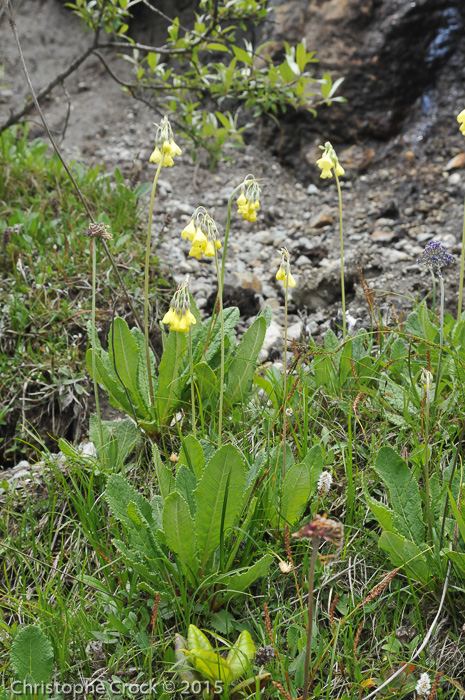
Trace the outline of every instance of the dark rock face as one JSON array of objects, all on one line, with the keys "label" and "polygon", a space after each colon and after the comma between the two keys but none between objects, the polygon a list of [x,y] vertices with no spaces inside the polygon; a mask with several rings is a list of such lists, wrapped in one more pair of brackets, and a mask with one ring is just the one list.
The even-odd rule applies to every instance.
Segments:
[{"label": "dark rock face", "polygon": [[[345,80],[338,92],[348,99],[346,104],[333,103],[330,109],[321,106],[317,119],[302,113],[285,115],[281,122],[285,136],[270,128],[266,133],[267,145],[273,146],[276,153],[287,164],[301,170],[308,170],[305,161],[314,162],[308,153],[309,146],[321,141],[320,134],[338,144],[370,139],[386,141],[398,135],[412,119],[423,119],[431,129],[437,116],[436,106],[442,95],[456,93],[464,82],[465,30],[465,2],[461,0],[310,0],[276,1],[269,22],[264,26],[262,38],[271,41],[269,51],[271,55],[279,55],[284,39],[292,44],[306,38],[307,50],[315,50],[320,61],[318,76],[330,69],[333,79],[344,75]],[[461,105],[451,104],[452,113],[460,111]],[[427,135],[425,125],[422,137]]]}]

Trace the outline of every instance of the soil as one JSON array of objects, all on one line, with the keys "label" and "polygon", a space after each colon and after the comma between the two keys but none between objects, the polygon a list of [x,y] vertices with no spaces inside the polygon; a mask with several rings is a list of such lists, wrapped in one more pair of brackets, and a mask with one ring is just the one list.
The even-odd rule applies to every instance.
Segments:
[{"label": "soil", "polygon": [[[298,166],[286,167],[292,160],[289,145],[299,131],[298,115],[283,122],[280,132],[263,121],[248,133],[246,150],[229,153],[234,161],[221,163],[212,174],[202,156],[195,165],[189,157],[189,145],[179,141],[184,153],[173,168],[163,169],[155,221],[160,231],[166,212],[172,214],[161,241],[157,241],[157,253],[178,282],[191,273],[192,291],[201,309],[208,309],[208,298],[215,287],[213,266],[193,261],[179,235],[196,207],[203,203],[221,227],[225,223],[227,196],[248,172],[263,179],[263,195],[257,224],[234,220],[227,279],[233,298],[243,303],[241,322],[245,330],[260,304],[270,303],[279,326],[283,319],[283,291],[274,279],[279,261],[277,250],[284,244],[292,253],[292,269],[297,282],[291,307],[291,320],[318,340],[337,316],[340,305],[340,263],[337,198],[334,180],[321,181],[315,161],[319,156],[318,144],[326,141],[324,112],[309,130],[307,118],[302,133],[308,140]],[[418,266],[417,260],[428,240],[439,237],[454,255],[460,256],[464,191],[465,141],[459,131],[455,116],[465,107],[465,98],[460,84],[451,92],[451,65],[442,68],[449,77],[441,89],[440,75],[434,93],[418,98],[399,132],[384,141],[357,138],[337,145],[338,156],[346,171],[343,183],[346,289],[350,314],[358,325],[368,322],[367,307],[359,279],[359,268],[379,295],[379,307],[388,318],[393,306],[398,316],[431,290],[430,274]],[[98,58],[92,56],[42,103],[44,111],[67,159],[78,158],[88,164],[104,163],[107,169],[119,168],[133,184],[151,180],[153,172],[147,161],[153,148],[154,124],[160,117],[156,110],[134,101],[109,75]],[[17,27],[31,78],[37,91],[44,87],[90,43],[77,18],[57,0],[24,0],[13,3]],[[24,103],[28,91],[9,23],[3,13],[0,22],[0,61],[5,68],[0,95],[0,124]],[[446,307],[456,313],[459,264],[447,268]],[[112,54],[105,55],[114,72],[128,75],[129,66]],[[46,136],[37,115],[32,112],[31,137]],[[337,123],[332,119],[330,133],[337,133]],[[339,119],[344,120],[344,107],[338,106]]]}]

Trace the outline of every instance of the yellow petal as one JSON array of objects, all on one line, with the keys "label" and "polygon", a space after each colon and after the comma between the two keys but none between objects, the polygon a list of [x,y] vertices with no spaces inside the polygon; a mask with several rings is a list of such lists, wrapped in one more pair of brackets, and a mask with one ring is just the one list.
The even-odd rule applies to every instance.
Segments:
[{"label": "yellow petal", "polygon": [[182,153],[182,151],[180,147],[175,143],[173,139],[172,139],[169,145],[169,153],[172,157],[183,154]]},{"label": "yellow petal", "polygon": [[342,166],[338,163],[337,164],[336,169],[336,173],[338,176],[339,177],[345,174],[345,171]]},{"label": "yellow petal", "polygon": [[195,235],[196,231],[195,227],[194,222],[192,219],[187,226],[184,229],[181,234],[182,239],[187,239],[190,241],[192,241]]},{"label": "yellow petal", "polygon": [[200,247],[194,246],[196,247],[193,246],[189,252],[189,256],[191,257],[195,257],[198,259],[202,258],[201,257],[202,250]]},{"label": "yellow petal", "polygon": [[193,246],[199,246],[203,248],[207,243],[207,239],[205,235],[200,228],[198,228],[192,241]]},{"label": "yellow petal", "polygon": [[215,245],[218,250],[221,249],[222,245],[219,239],[218,238],[215,242]]},{"label": "yellow petal", "polygon": [[283,267],[280,267],[276,275],[276,280],[280,281],[285,279],[286,276]]},{"label": "yellow petal", "polygon": [[242,192],[238,198],[237,201],[237,205],[240,207],[246,205],[247,205],[248,201],[245,196],[243,192]]},{"label": "yellow petal", "polygon": [[173,322],[173,318],[175,314],[174,310],[170,307],[169,311],[165,314],[162,320],[162,323],[166,324],[171,323]]},{"label": "yellow petal", "polygon": [[161,159],[162,156],[159,148],[156,146],[149,159],[149,162],[155,163],[159,163]]},{"label": "yellow petal", "polygon": [[205,257],[214,257],[215,253],[215,249],[212,243],[208,241],[203,250]]},{"label": "yellow petal", "polygon": [[463,122],[461,123],[465,122],[465,109],[460,112],[461,113],[457,116],[457,120],[459,123]]},{"label": "yellow petal", "polygon": [[284,286],[289,287],[295,287],[296,285],[295,279],[293,277],[291,273],[289,273],[289,275],[287,278],[285,284],[284,282]]},{"label": "yellow petal", "polygon": [[163,167],[170,167],[174,165],[174,161],[170,154],[169,153],[165,153],[164,155],[163,162]]}]

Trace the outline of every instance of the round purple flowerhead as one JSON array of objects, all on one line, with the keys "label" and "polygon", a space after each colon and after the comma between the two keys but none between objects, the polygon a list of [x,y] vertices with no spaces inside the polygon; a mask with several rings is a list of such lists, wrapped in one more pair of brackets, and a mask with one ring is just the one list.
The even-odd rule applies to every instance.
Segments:
[{"label": "round purple flowerhead", "polygon": [[440,277],[442,277],[441,268],[455,262],[454,256],[447,252],[446,248],[440,241],[430,241],[423,252],[421,256],[418,260],[418,264],[427,266],[432,271]]}]

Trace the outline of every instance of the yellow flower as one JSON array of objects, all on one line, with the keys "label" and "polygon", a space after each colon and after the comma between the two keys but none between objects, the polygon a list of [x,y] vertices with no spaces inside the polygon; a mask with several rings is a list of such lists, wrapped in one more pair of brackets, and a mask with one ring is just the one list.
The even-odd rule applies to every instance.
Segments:
[{"label": "yellow flower", "polygon": [[193,218],[189,223],[184,229],[181,234],[181,237],[190,241],[192,241],[196,233],[196,230]]},{"label": "yellow flower", "polygon": [[460,125],[460,129],[461,133],[465,135],[465,110],[462,110],[460,114],[457,116],[457,120]]},{"label": "yellow flower", "polygon": [[178,145],[174,141],[171,126],[166,116],[165,116],[159,125],[155,125],[157,129],[155,139],[155,147],[150,157],[149,161],[156,164],[161,162],[163,167],[170,167],[174,165],[173,157],[183,154]]},{"label": "yellow flower", "polygon": [[[159,163],[162,158],[162,154],[158,146],[156,146],[150,157],[149,162],[155,163],[155,164]],[[174,165],[174,160],[168,152],[163,152],[163,162],[162,167],[170,167]]]},{"label": "yellow flower", "polygon": [[165,324],[170,324],[170,331],[172,330],[180,332],[188,332],[190,325],[196,324],[196,320],[194,316],[190,310],[187,310],[183,313],[177,313],[174,308],[170,307],[169,311],[164,315],[162,322]]},{"label": "yellow flower", "polygon": [[322,171],[320,175],[321,178],[324,179],[332,177],[332,173],[333,163],[329,155],[326,155],[316,161],[317,165]]},{"label": "yellow flower", "polygon": [[237,200],[238,212],[247,220],[253,222],[257,220],[257,212],[260,207],[259,197],[260,195],[260,188],[256,180],[252,175],[248,175],[241,187],[241,193]]},{"label": "yellow flower", "polygon": [[336,153],[330,142],[326,142],[324,148],[322,146],[323,153],[322,157],[315,162],[321,170],[320,178],[324,179],[332,177],[334,171],[338,178],[346,173],[340,164]]},{"label": "yellow flower", "polygon": [[284,288],[292,287],[296,287],[296,283],[290,271],[290,262],[289,264],[290,257],[289,253],[285,247],[280,250],[281,258],[281,263],[279,268],[276,274],[276,278],[278,281],[282,281]]}]

